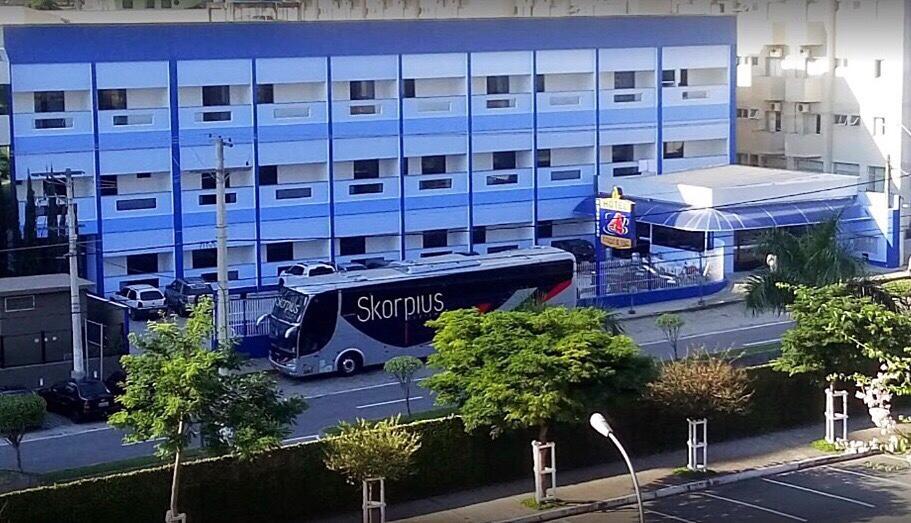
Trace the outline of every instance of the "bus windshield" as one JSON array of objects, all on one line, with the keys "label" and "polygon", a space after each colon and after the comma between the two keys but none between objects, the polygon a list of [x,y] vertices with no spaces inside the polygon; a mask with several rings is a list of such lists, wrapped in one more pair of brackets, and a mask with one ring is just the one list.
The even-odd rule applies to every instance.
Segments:
[{"label": "bus windshield", "polygon": [[276,300],[273,308],[272,317],[290,324],[298,324],[301,320],[309,299],[308,295],[300,293],[289,288],[283,288],[280,295]]}]

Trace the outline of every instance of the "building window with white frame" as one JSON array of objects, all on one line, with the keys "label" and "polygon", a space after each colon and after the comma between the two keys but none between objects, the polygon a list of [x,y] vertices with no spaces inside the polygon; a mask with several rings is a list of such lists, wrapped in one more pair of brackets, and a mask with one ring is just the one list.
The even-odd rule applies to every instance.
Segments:
[{"label": "building window with white frame", "polygon": [[867,182],[864,187],[865,192],[878,192],[880,193],[885,191],[886,173],[886,168],[882,166],[868,166],[867,173]]}]

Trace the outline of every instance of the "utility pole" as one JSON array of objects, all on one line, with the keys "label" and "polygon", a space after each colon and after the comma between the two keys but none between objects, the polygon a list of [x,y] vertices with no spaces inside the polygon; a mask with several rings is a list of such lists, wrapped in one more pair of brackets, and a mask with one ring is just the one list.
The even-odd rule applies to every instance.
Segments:
[{"label": "utility pole", "polygon": [[78,231],[74,192],[74,183],[71,169],[67,168],[65,172],[67,215],[68,252],[67,254],[69,270],[72,330],[73,360],[73,367],[71,375],[74,379],[82,379],[86,376],[83,344],[83,328],[80,291],[78,283],[78,258],[77,235]]},{"label": "utility pole", "polygon": [[224,146],[232,146],[219,136],[214,138],[217,165],[216,180],[216,208],[217,278],[216,329],[218,345],[226,343],[229,337],[228,314],[229,293],[228,286],[228,267],[226,200],[226,174],[224,164]]}]

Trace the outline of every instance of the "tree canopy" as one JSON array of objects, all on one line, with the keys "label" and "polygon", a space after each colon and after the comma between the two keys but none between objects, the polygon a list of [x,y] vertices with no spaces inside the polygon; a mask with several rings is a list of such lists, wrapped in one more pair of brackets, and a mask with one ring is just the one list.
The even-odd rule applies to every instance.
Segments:
[{"label": "tree canopy", "polygon": [[0,395],[0,433],[15,450],[18,470],[23,472],[20,447],[24,435],[29,431],[40,427],[44,420],[46,412],[46,405],[44,399],[35,394]]},{"label": "tree canopy", "polygon": [[424,367],[423,361],[413,356],[405,356],[393,357],[384,364],[384,371],[394,377],[399,383],[402,389],[406,405],[406,411],[409,416],[411,415],[410,401],[414,375]]},{"label": "tree canopy", "polygon": [[424,386],[436,392],[438,404],[458,406],[467,430],[483,426],[490,427],[492,436],[511,428],[538,427],[540,441],[545,441],[549,425],[555,422],[572,422],[587,417],[588,410],[610,395],[641,390],[654,371],[651,359],[641,356],[634,342],[627,336],[612,334],[605,329],[605,311],[590,308],[569,309],[554,307],[536,311],[498,311],[482,314],[476,310],[449,311],[427,324],[437,330],[433,341],[436,351],[429,359],[429,365],[442,371],[424,381]]},{"label": "tree canopy", "polygon": [[340,422],[339,427],[339,434],[324,441],[326,452],[324,460],[327,467],[344,475],[349,482],[354,483],[373,478],[398,479],[408,475],[412,457],[421,446],[419,434],[412,432],[406,427],[399,424],[399,418],[395,417],[375,422],[359,419],[354,423]]},{"label": "tree canopy", "polygon": [[703,354],[662,364],[659,377],[648,385],[647,397],[668,411],[690,418],[700,419],[719,414],[735,414],[744,412],[748,407],[751,394],[748,374],[742,369],[737,368],[729,361],[715,355]]}]

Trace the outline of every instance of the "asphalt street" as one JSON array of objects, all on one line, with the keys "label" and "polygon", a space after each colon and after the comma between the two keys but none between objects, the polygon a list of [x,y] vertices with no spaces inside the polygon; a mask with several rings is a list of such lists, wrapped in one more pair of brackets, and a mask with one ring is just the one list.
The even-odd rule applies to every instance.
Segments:
[{"label": "asphalt street", "polygon": [[[911,468],[907,460],[891,456],[877,456],[838,464],[740,482],[713,489],[664,498],[645,503],[645,519],[650,522],[709,523],[720,521],[743,522],[817,522],[836,523],[861,521],[879,523],[903,522],[911,520]],[[561,520],[574,523],[595,522],[637,522],[638,516],[635,507],[625,507],[619,510],[586,514]]]},{"label": "asphalt street", "polygon": [[[280,386],[285,393],[305,396],[310,408],[300,416],[289,439],[293,442],[315,439],[342,420],[352,421],[357,418],[377,419],[405,412],[405,404],[400,386],[380,369],[372,369],[351,378],[321,377],[300,380],[280,377]],[[122,433],[100,422],[77,425],[61,421],[52,428],[27,435],[22,446],[24,467],[28,472],[42,473],[149,455],[153,452],[154,444],[150,442],[130,445],[122,445]],[[713,350],[761,345],[777,340],[791,322],[777,316],[744,316],[742,303],[717,310],[681,313],[687,325],[680,340],[680,349],[705,346]],[[654,317],[644,318],[625,318],[624,323],[627,331],[640,345],[644,352],[658,358],[669,358],[672,350],[654,325]],[[433,396],[418,385],[412,392],[412,412],[420,412],[433,408]],[[11,468],[15,466],[15,454],[7,444],[0,446],[0,467]]]}]

